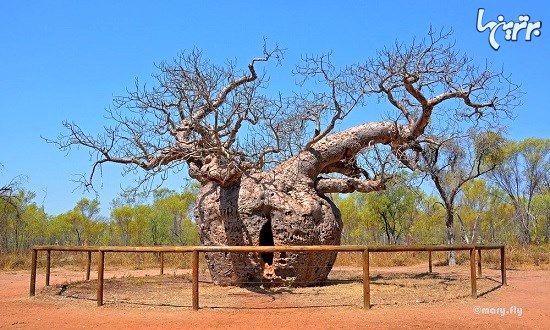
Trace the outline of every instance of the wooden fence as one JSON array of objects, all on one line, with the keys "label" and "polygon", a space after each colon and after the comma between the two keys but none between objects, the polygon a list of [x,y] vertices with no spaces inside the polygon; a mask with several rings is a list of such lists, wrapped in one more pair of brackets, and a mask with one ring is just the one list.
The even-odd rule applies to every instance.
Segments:
[{"label": "wooden fence", "polygon": [[[471,290],[471,298],[477,298],[477,291],[476,278],[482,274],[481,261],[481,250],[500,250],[500,259],[501,281],[502,285],[506,285],[505,245],[426,245],[420,246],[416,245],[408,246],[403,245],[384,246],[324,245],[320,246],[141,246],[137,247],[123,246],[33,246],[32,251],[30,286],[30,296],[35,296],[37,263],[38,251],[46,251],[46,286],[50,285],[51,251],[87,252],[86,280],[90,280],[92,253],[97,253],[98,257],[97,306],[103,305],[105,257],[106,253],[128,252],[145,253],[160,253],[160,274],[164,274],[164,253],[192,253],[192,309],[199,310],[199,253],[211,252],[256,253],[283,252],[302,252],[309,253],[330,251],[335,252],[362,253],[363,277],[363,308],[370,309],[370,267],[369,257],[371,253],[409,252],[416,251],[428,252],[428,271],[432,273],[432,251],[469,251]],[[477,277],[476,275],[476,258],[477,259]]]}]

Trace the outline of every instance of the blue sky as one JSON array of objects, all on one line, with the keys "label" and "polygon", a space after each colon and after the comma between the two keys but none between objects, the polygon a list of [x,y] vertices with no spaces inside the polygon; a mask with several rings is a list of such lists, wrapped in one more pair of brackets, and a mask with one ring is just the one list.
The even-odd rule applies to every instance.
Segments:
[{"label": "blue sky", "polygon": [[[61,122],[66,119],[80,123],[89,132],[98,132],[105,123],[104,109],[111,104],[113,96],[123,94],[126,87],[130,87],[136,77],[146,81],[154,70],[154,63],[173,58],[181,51],[198,46],[216,63],[232,58],[243,65],[260,51],[264,36],[287,49],[283,67],[268,67],[273,90],[292,88],[293,80],[290,72],[302,54],[317,54],[333,50],[336,63],[346,64],[364,60],[374,55],[376,50],[397,40],[406,41],[425,35],[431,23],[435,28],[453,28],[457,48],[467,51],[481,64],[486,60],[511,74],[514,81],[522,85],[523,105],[517,110],[515,119],[509,122],[508,136],[518,139],[530,136],[549,137],[550,113],[548,107],[550,33],[546,32],[550,19],[549,5],[544,1],[472,1],[464,2],[442,1],[347,1],[287,1],[289,2],[200,1],[1,1],[0,6],[0,139],[2,147],[0,162],[5,167],[0,174],[0,184],[17,175],[25,176],[24,187],[37,192],[37,200],[50,215],[68,211],[84,194],[72,180],[74,174],[85,173],[91,168],[87,151],[76,151],[66,154],[41,140],[41,136],[54,137],[62,132]],[[478,33],[475,28],[477,10],[480,6],[486,9],[486,19],[495,20],[499,14],[516,21],[518,15],[527,14],[543,23],[541,36],[530,41],[505,42],[500,33],[501,48],[497,52],[491,49],[487,40],[488,33]],[[121,177],[121,167],[113,165],[105,168],[99,193],[104,215],[109,214],[109,203],[120,191],[120,186],[130,184],[131,177]],[[367,115],[355,114],[348,125],[377,117],[376,104]],[[172,177],[168,183],[169,188],[180,189],[185,184],[184,177]]]}]

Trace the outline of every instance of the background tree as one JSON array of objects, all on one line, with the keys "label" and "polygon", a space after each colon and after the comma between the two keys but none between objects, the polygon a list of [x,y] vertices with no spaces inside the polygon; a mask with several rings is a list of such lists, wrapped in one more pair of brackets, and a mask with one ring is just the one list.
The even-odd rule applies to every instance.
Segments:
[{"label": "background tree", "polygon": [[[0,187],[0,233],[2,242],[1,247],[2,251],[8,250],[10,246],[10,220],[17,216],[18,209],[13,197],[16,191],[18,183],[15,179],[13,179],[6,183],[2,183]],[[3,166],[4,165],[0,164],[0,171],[3,171]]]},{"label": "background tree", "polygon": [[197,227],[191,220],[192,207],[196,196],[196,189],[191,187],[180,193],[165,188],[153,191],[154,199],[150,205],[143,201],[128,200],[124,194],[117,199],[111,212],[111,219],[115,229],[114,235],[118,237],[121,244],[144,245],[178,244],[187,245],[198,244]]},{"label": "background tree", "polygon": [[365,202],[365,195],[360,193],[352,193],[342,196],[335,194],[334,201],[341,213],[341,217],[343,222],[342,237],[342,242],[345,244],[355,244],[360,245],[369,242],[376,242],[380,241],[384,234],[380,230],[380,221],[371,212]]},{"label": "background tree", "polygon": [[[482,132],[471,130],[467,135],[451,137],[445,140],[439,141],[437,137],[426,143],[420,154],[420,161],[415,163],[411,168],[424,172],[434,185],[441,203],[445,209],[446,244],[455,244],[455,226],[456,205],[465,184],[495,169],[500,160],[501,154],[500,150],[503,139],[497,134],[489,132]],[[456,251],[449,251],[448,265],[456,265]],[[471,243],[467,235],[462,235],[466,242]]]},{"label": "background tree", "polygon": [[417,207],[423,196],[419,189],[410,185],[412,178],[402,173],[398,179],[394,178],[385,190],[365,195],[365,204],[378,223],[382,225],[383,230],[385,234],[385,244],[395,244],[405,242],[405,237],[413,223],[420,213]]},{"label": "background tree", "polygon": [[117,236],[120,237],[120,240],[123,245],[129,245],[131,241],[132,236],[131,227],[131,223],[133,219],[134,212],[132,206],[125,205],[114,208],[111,212],[111,217],[115,225]]},{"label": "background tree", "polygon": [[13,193],[6,199],[0,199],[0,250],[4,252],[15,251],[20,251],[28,248],[34,244],[44,243],[45,239],[43,234],[44,229],[47,225],[47,217],[43,209],[34,202],[35,194],[18,187],[18,191]]},{"label": "background tree", "polygon": [[77,202],[75,209],[78,209],[83,216],[91,220],[96,218],[100,211],[100,204],[98,200],[96,199],[91,200],[87,198],[82,198],[81,200]]},{"label": "background tree", "polygon": [[469,181],[464,184],[457,203],[456,214],[460,227],[460,231],[462,239],[466,244],[481,243],[488,241],[496,242],[497,230],[505,229],[506,224],[502,223],[502,219],[509,219],[505,212],[505,206],[502,202],[502,195],[498,188],[488,186],[487,182],[481,178],[477,178]]},{"label": "background tree", "polygon": [[531,242],[531,236],[535,223],[535,218],[533,214],[533,203],[535,196],[539,193],[545,194],[550,191],[548,182],[550,163],[550,139],[544,139],[530,138],[519,142],[509,141],[506,150],[506,157],[504,161],[492,174],[491,178],[495,185],[504,191],[507,195],[515,210],[514,218],[517,226],[520,240],[522,243],[527,244]]},{"label": "background tree", "polygon": [[172,242],[180,244],[188,244],[194,241],[192,237],[196,236],[196,227],[190,224],[192,216],[192,208],[194,204],[197,191],[189,190],[179,194],[173,191],[168,191],[161,195],[156,195],[156,196],[153,206],[155,209],[159,219],[163,219],[165,230],[168,235],[168,239]]},{"label": "background tree", "polygon": [[538,194],[533,198],[532,207],[533,213],[537,221],[534,230],[534,238],[537,243],[550,243],[550,193],[548,189],[543,193]]},{"label": "background tree", "polygon": [[[5,183],[0,184],[0,200],[4,203],[12,203],[12,198],[16,191],[19,185],[19,178],[14,178]],[[0,163],[0,173],[2,172],[4,168],[3,164]]]}]

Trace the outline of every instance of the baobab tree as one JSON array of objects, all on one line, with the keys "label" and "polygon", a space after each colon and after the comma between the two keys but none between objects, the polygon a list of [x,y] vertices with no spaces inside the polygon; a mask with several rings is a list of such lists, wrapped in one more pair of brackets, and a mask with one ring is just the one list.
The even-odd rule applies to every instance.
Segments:
[{"label": "baobab tree", "polygon": [[[75,123],[64,122],[67,132],[56,141],[62,149],[80,146],[88,148],[96,156],[89,176],[85,178],[85,185],[92,185],[95,173],[105,163],[123,164],[126,170],[144,169],[143,182],[149,182],[157,174],[164,175],[168,169],[184,167],[201,185],[195,207],[195,219],[199,227],[201,243],[205,245],[273,245],[340,244],[342,223],[339,211],[327,194],[332,193],[370,192],[383,189],[391,173],[369,171],[363,167],[359,155],[375,146],[386,146],[396,161],[412,167],[420,154],[428,126],[438,127],[447,120],[460,120],[467,126],[509,110],[515,91],[501,73],[475,67],[467,56],[459,54],[449,42],[449,34],[430,32],[425,40],[382,50],[371,60],[341,68],[333,66],[329,54],[305,57],[295,70],[300,82],[297,93],[290,97],[275,93],[266,86],[266,76],[256,72],[262,62],[282,59],[281,48],[264,46],[262,57],[253,58],[244,73],[238,73],[234,63],[219,66],[211,63],[197,50],[179,56],[175,61],[158,65],[155,88],[143,88],[136,84],[136,89],[117,99],[109,114],[114,124],[97,136],[86,133]],[[336,258],[336,253],[302,254],[298,253],[262,254],[241,254],[209,253],[206,257],[214,281],[221,284],[236,284],[248,282],[291,280],[297,285],[312,285],[326,278]],[[367,111],[378,106],[367,101],[377,99],[389,102],[395,111],[381,121],[363,123],[336,133],[337,124],[353,111]]]}]

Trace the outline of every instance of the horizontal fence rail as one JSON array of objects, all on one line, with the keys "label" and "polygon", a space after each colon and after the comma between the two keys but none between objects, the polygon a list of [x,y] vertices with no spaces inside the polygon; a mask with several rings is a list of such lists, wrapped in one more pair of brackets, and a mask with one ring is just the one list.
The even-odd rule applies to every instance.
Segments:
[{"label": "horizontal fence rail", "polygon": [[[35,296],[38,251],[46,251],[46,286],[50,285],[51,251],[87,252],[86,281],[90,280],[92,253],[96,253],[98,258],[97,306],[103,306],[105,259],[106,253],[120,253],[124,252],[147,253],[159,253],[160,274],[164,274],[164,253],[192,253],[192,308],[195,310],[199,309],[199,253],[216,252],[248,253],[291,252],[346,252],[362,254],[363,277],[363,307],[369,309],[371,305],[370,300],[370,267],[369,263],[370,253],[415,252],[419,251],[428,252],[428,271],[432,273],[432,252],[441,251],[469,251],[470,263],[471,297],[477,299],[477,287],[476,278],[482,274],[481,259],[481,250],[500,250],[501,284],[506,285],[505,245],[499,245],[377,245],[370,246],[356,245],[327,245],[305,246],[67,246],[47,245],[43,246],[33,246],[31,253],[31,270],[29,296]],[[476,275],[476,258],[477,259],[477,277]]]}]

